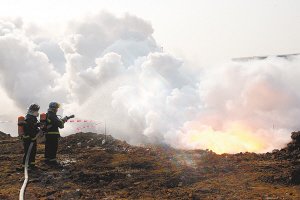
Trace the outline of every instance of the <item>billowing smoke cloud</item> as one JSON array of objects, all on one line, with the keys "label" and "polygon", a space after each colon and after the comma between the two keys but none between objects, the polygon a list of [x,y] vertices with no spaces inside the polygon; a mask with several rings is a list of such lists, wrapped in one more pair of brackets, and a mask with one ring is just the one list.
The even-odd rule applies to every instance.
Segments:
[{"label": "billowing smoke cloud", "polygon": [[[18,21],[4,20],[0,21],[0,94],[4,95],[0,101],[1,105],[10,105],[1,110],[0,121],[8,118],[12,120],[32,102],[39,102],[45,111],[50,101],[58,101],[63,103],[64,114],[74,113],[81,118],[107,122],[110,134],[133,144],[148,143],[165,143],[178,148],[193,148],[210,149],[218,153],[246,151],[263,152],[284,146],[288,142],[290,131],[299,129],[300,110],[298,105],[300,92],[297,88],[300,83],[300,57],[295,57],[288,59],[272,57],[265,60],[246,62],[232,62],[216,67],[203,68],[200,74],[190,73],[185,65],[185,61],[167,53],[163,53],[153,37],[153,30],[151,24],[139,18],[129,15],[119,18],[109,13],[100,13],[99,15],[86,17],[68,24],[65,34],[57,38],[40,34],[44,31],[34,31],[40,33],[36,37],[33,32],[28,30],[28,25]],[[66,133],[72,133],[72,129],[66,129]],[[8,129],[7,124],[3,129]]]}]

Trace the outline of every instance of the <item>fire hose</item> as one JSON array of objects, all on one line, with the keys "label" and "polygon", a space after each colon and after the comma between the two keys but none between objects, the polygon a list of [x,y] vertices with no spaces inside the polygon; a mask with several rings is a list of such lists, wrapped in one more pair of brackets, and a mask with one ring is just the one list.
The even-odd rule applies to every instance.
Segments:
[{"label": "fire hose", "polygon": [[[24,173],[24,181],[22,186],[20,190],[19,196],[19,200],[24,200],[25,191],[26,189],[29,178],[28,173],[29,158],[33,147],[33,142],[31,142],[27,152],[25,160]],[[94,125],[90,125],[81,127],[79,127],[75,130],[80,131],[81,129],[90,128],[97,128],[95,127],[103,123],[98,123],[92,120],[82,120],[78,119],[76,120],[71,120],[68,122],[75,123],[82,123],[80,122],[89,123],[94,123]],[[73,115],[65,117],[66,122],[70,119],[76,117]],[[0,119],[0,123],[13,123],[10,121],[1,121]]]},{"label": "fire hose", "polygon": [[28,182],[29,177],[28,174],[28,165],[29,159],[33,145],[33,142],[31,142],[26,155],[24,170],[24,181],[19,194],[19,200],[24,200],[24,196],[26,187]]},{"label": "fire hose", "polygon": [[[27,152],[25,160],[24,173],[24,181],[20,191],[19,198],[19,200],[24,200],[24,197],[27,184],[29,179],[28,172],[28,168],[29,158],[32,150],[33,144],[33,142],[31,142]],[[72,116],[66,116],[63,120],[67,121],[68,120],[75,117],[75,115],[70,115]],[[40,135],[40,134],[41,133],[37,134]]]}]

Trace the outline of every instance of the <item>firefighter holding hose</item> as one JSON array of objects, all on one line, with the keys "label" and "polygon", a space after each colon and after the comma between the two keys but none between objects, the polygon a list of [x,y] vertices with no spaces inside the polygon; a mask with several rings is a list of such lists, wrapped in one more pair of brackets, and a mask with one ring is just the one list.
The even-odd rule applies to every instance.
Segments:
[{"label": "firefighter holding hose", "polygon": [[[35,169],[35,161],[37,146],[37,142],[36,142],[39,131],[40,133],[39,125],[37,117],[39,116],[39,112],[40,106],[36,104],[33,104],[29,106],[26,116],[24,120],[19,122],[18,126],[22,127],[22,135],[19,136],[22,138],[24,149],[23,163],[23,167],[25,166],[25,162],[27,154],[30,153],[29,156],[28,168],[31,169]],[[32,152],[28,152],[29,147],[32,142],[33,145],[31,151]]]},{"label": "firefighter holding hose", "polygon": [[49,108],[47,114],[47,124],[45,136],[45,163],[50,165],[59,166],[59,162],[58,164],[56,157],[57,157],[58,144],[60,136],[60,134],[59,129],[63,129],[64,127],[64,123],[68,121],[68,119],[75,117],[73,116],[67,117],[67,116],[61,119],[57,116],[57,112],[60,106],[60,104],[56,102],[52,102],[49,104]]}]

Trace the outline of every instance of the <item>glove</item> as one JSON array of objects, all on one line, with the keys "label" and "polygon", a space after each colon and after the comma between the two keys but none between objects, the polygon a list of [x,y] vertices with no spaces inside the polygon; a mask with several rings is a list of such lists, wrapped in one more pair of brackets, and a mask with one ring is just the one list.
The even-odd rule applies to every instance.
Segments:
[{"label": "glove", "polygon": [[63,122],[67,122],[68,121],[68,117],[66,115],[62,120]]}]

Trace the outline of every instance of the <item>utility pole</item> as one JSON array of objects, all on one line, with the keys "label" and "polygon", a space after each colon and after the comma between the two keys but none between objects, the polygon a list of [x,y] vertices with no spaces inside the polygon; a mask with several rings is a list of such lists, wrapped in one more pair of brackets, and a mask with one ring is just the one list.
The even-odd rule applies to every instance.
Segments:
[{"label": "utility pole", "polygon": [[106,131],[106,119],[105,121],[105,131],[104,129],[105,135],[105,141],[106,139],[106,134],[107,136]]},{"label": "utility pole", "polygon": [[102,140],[102,144],[103,146],[106,142],[107,137],[106,128],[106,119],[104,122],[104,131],[105,137],[104,135],[104,140]]}]

